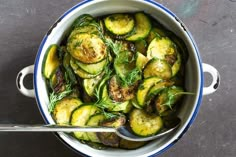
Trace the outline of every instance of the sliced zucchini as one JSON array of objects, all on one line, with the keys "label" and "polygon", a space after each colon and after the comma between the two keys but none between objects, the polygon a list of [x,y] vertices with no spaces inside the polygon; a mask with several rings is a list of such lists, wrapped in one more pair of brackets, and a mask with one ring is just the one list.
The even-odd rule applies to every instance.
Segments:
[{"label": "sliced zucchini", "polygon": [[126,38],[126,40],[131,41],[135,41],[146,38],[148,35],[150,31],[152,26],[151,27],[151,23],[148,17],[143,13],[141,12],[134,14],[135,18],[135,33],[132,35]]},{"label": "sliced zucchini", "polygon": [[137,101],[139,106],[142,108],[144,107],[146,103],[146,99],[148,92],[152,86],[153,86],[161,81],[162,81],[162,79],[158,77],[152,77],[148,78],[144,79],[144,80],[139,86],[136,96]]},{"label": "sliced zucchini", "polygon": [[152,28],[149,34],[146,39],[146,40],[149,45],[153,39],[156,38],[161,38],[161,37],[158,33],[156,29],[157,28]]},{"label": "sliced zucchini", "polygon": [[65,87],[65,85],[64,76],[62,71],[59,65],[55,70],[51,75],[51,76],[49,80],[51,88],[54,92],[58,93],[63,91]]},{"label": "sliced zucchini", "polygon": [[114,59],[114,68],[115,70],[117,75],[122,79],[124,79],[135,67],[135,63],[133,58],[134,56],[132,52],[128,51],[123,51],[121,52],[120,52],[118,56]]},{"label": "sliced zucchini", "polygon": [[129,118],[130,126],[133,132],[138,135],[141,136],[149,136],[157,134],[163,127],[163,122],[161,117],[155,115],[151,115],[146,113],[142,110],[138,109],[134,109],[130,114]]},{"label": "sliced zucchini", "polygon": [[174,55],[175,57],[176,53],[176,49],[174,44],[169,38],[165,37],[166,38],[154,38],[151,42],[148,47],[147,54],[147,58],[149,59],[156,58],[160,59],[165,60],[167,55],[169,55],[167,56]]},{"label": "sliced zucchini", "polygon": [[84,79],[83,82],[83,86],[86,93],[91,97],[95,96],[94,95],[95,90],[97,86],[100,82],[103,77],[104,73],[101,73],[101,74],[93,78],[89,79]]},{"label": "sliced zucchini", "polygon": [[90,23],[89,25],[83,26],[78,27],[74,29],[71,33],[69,37],[69,40],[71,40],[76,37],[76,35],[82,34],[83,33],[94,34],[99,35],[99,30],[97,25],[99,24],[96,23]]},{"label": "sliced zucchini", "polygon": [[137,82],[136,85],[128,86],[122,86],[120,81],[118,77],[115,75],[110,79],[109,84],[109,95],[111,99],[117,102],[123,102],[131,99],[134,98],[135,94],[135,90],[137,86]]},{"label": "sliced zucchini", "polygon": [[137,52],[136,65],[136,67],[142,70],[148,62],[149,61],[148,58],[141,53]]},{"label": "sliced zucchini", "polygon": [[111,15],[110,15],[104,19],[104,22],[107,29],[114,34],[118,35],[122,35],[126,34],[130,32],[134,29],[135,22],[133,16],[132,16],[129,14],[113,14]]},{"label": "sliced zucchini", "polygon": [[91,74],[84,71],[75,63],[75,59],[72,57],[71,56],[70,64],[75,74],[82,78],[87,79],[93,78],[97,76],[99,74],[95,75]]},{"label": "sliced zucchini", "polygon": [[53,116],[57,124],[69,124],[72,111],[83,103],[82,102],[80,99],[76,98],[67,97],[57,102],[53,111]]},{"label": "sliced zucchini", "polygon": [[46,54],[45,54],[42,67],[43,71],[42,71],[45,78],[49,79],[50,78],[52,74],[60,64],[59,60],[57,56],[57,52],[58,46],[55,44],[50,46],[49,47],[47,50]]},{"label": "sliced zucchini", "polygon": [[67,49],[68,51],[73,57],[81,62],[86,63],[96,63],[104,59],[107,55],[107,48],[105,44],[102,39],[98,36],[94,34],[82,33],[72,36],[72,38],[70,35],[67,45]]},{"label": "sliced zucchini", "polygon": [[107,64],[107,60],[106,58],[101,61],[97,63],[91,64],[87,64],[77,61],[75,62],[81,69],[90,74],[96,75],[101,73],[106,66]]},{"label": "sliced zucchini", "polygon": [[155,107],[158,113],[161,115],[161,114],[169,109],[172,109],[176,103],[178,101],[179,101],[183,94],[181,93],[184,92],[183,88],[174,86],[171,87],[165,90],[163,90],[157,98],[155,102]]},{"label": "sliced zucchini", "polygon": [[147,42],[146,41],[142,39],[142,40],[135,41],[135,46],[136,52],[138,52],[144,55],[146,55],[147,46]]},{"label": "sliced zucchini", "polygon": [[71,56],[69,53],[65,53],[63,59],[63,65],[65,68],[70,66],[70,62]]},{"label": "sliced zucchini", "polygon": [[171,67],[166,61],[154,58],[153,59],[149,61],[145,67],[143,72],[144,76],[144,78],[149,78],[147,77],[155,76],[159,77],[163,79],[170,79],[172,75],[172,71]]},{"label": "sliced zucchini", "polygon": [[177,53],[177,59],[172,66],[172,77],[176,75],[179,71],[181,67],[181,63],[182,61],[180,53]]},{"label": "sliced zucchini", "polygon": [[[82,105],[75,109],[72,113],[70,121],[71,125],[76,126],[85,126],[88,121],[90,117],[91,116],[97,113],[99,113],[101,112],[99,108],[94,105],[90,104],[85,104],[83,105]],[[74,136],[79,139],[86,140],[90,140],[86,133],[87,132],[74,132]]]},{"label": "sliced zucchini", "polygon": [[88,23],[92,23],[90,22],[94,21],[94,19],[91,15],[87,14],[82,14],[84,15],[80,15],[73,23],[72,26],[73,30],[74,28],[83,26],[87,24]]},{"label": "sliced zucchini", "polygon": [[[116,135],[116,133],[103,132],[102,134],[101,132],[99,133],[98,131],[97,135],[100,141],[105,145],[114,147],[118,147],[119,145],[120,137]],[[121,126],[125,124],[126,120],[125,116],[120,116],[117,118],[113,119],[109,119],[105,121],[104,121],[100,124],[103,126],[110,127],[114,127],[116,128]]]},{"label": "sliced zucchini", "polygon": [[156,84],[152,87],[151,88],[148,93],[147,98],[149,100],[154,96],[161,92],[162,90],[167,88],[173,85],[175,83],[171,81],[162,81]]},{"label": "sliced zucchini", "polygon": [[[86,126],[99,126],[101,122],[102,122],[107,118],[103,115],[105,114],[100,114],[101,113],[91,116],[86,124]],[[91,132],[87,132],[87,136],[89,137],[90,141],[94,142],[101,143],[96,134],[97,133]]]}]

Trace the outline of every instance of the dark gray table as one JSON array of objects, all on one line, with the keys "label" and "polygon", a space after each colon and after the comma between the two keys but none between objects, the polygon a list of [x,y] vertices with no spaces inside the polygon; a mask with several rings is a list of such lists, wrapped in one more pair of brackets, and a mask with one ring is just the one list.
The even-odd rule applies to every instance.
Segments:
[{"label": "dark gray table", "polygon": [[[217,92],[209,96],[204,97],[198,116],[193,125],[181,140],[161,156],[166,157],[234,157],[236,156],[236,83],[235,79],[236,75],[236,68],[235,64],[236,58],[236,0],[180,0],[176,1],[168,0],[159,0],[159,2],[168,7],[178,15],[185,23],[192,33],[199,47],[203,62],[209,63],[217,68],[221,75],[221,86]],[[0,123],[24,123],[33,124],[44,123],[34,99],[26,98],[18,92],[15,86],[15,79],[17,72],[26,66],[33,64],[37,49],[45,33],[57,18],[68,9],[79,1],[73,0],[52,0],[48,1],[30,0],[0,0],[0,101]],[[0,133],[0,157],[12,157],[16,156],[21,157],[74,157],[78,155],[65,146],[51,133]],[[30,75],[26,80],[29,87],[32,83]],[[210,77],[206,74],[206,84],[210,82]]]}]

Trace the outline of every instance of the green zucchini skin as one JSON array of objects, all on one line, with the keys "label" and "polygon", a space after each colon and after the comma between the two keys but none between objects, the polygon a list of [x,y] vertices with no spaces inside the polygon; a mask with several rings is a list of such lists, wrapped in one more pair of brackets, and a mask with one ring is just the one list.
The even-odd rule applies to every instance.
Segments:
[{"label": "green zucchini skin", "polygon": [[132,110],[129,116],[129,120],[130,126],[133,132],[138,135],[141,136],[149,136],[157,134],[163,127],[163,121],[161,117],[160,116],[152,115],[145,113],[144,110],[137,109],[133,109],[135,110]]},{"label": "green zucchini skin", "polygon": [[82,101],[80,99],[76,98],[73,98],[67,97],[63,99],[56,103],[55,107],[53,111],[53,116],[57,124],[66,124],[68,125],[70,121],[71,114],[73,110],[81,105],[82,105]]},{"label": "green zucchini skin", "polygon": [[159,77],[163,79],[170,79],[172,76],[172,69],[170,65],[164,60],[161,60],[159,59],[154,58],[148,62],[144,69],[144,73],[143,71],[144,78],[146,78],[154,76]]},{"label": "green zucchini skin", "polygon": [[110,32],[116,35],[124,35],[129,33],[134,29],[135,21],[132,15],[130,14],[114,14],[107,16],[104,20],[105,26]]},{"label": "green zucchini skin", "polygon": [[[87,120],[86,126],[98,126],[107,118],[103,115],[105,114],[99,113],[91,116],[90,117],[88,121]],[[87,132],[87,135],[91,142],[94,142],[101,143],[101,142],[97,136],[96,133],[92,132]]]},{"label": "green zucchini skin", "polygon": [[48,49],[47,50],[47,51],[43,60],[42,71],[44,77],[48,79],[50,78],[53,73],[60,64],[59,60],[57,56],[57,53],[58,45],[54,44],[52,45],[50,45]]},{"label": "green zucchini skin", "polygon": [[98,85],[101,81],[103,77],[104,73],[101,73],[101,74],[93,78],[89,79],[83,79],[83,86],[85,91],[90,97],[94,97],[95,89],[96,89]]},{"label": "green zucchini skin", "polygon": [[86,64],[78,61],[74,62],[84,71],[90,74],[95,75],[100,74],[106,66],[108,62],[107,58],[106,58],[101,61],[97,63],[91,64]]},{"label": "green zucchini skin", "polygon": [[[92,104],[84,104],[80,106],[73,111],[71,115],[70,124],[73,126],[85,126],[88,121],[90,117],[91,116],[97,113],[99,113],[102,111],[99,108]],[[83,140],[90,140],[86,133],[84,132],[75,132],[73,133],[76,138]]]},{"label": "green zucchini skin", "polygon": [[162,79],[158,77],[150,77],[148,78],[143,80],[143,81],[139,86],[137,91],[136,98],[138,105],[142,108],[144,108],[146,104],[146,100],[148,92],[152,86],[153,86],[161,81],[162,81]]},{"label": "green zucchini skin", "polygon": [[135,30],[134,34],[133,34],[130,36],[126,38],[126,40],[131,41],[135,41],[143,39],[147,37],[150,31],[152,26],[150,20],[148,16],[141,12],[139,12],[134,14],[136,23],[135,26]]}]

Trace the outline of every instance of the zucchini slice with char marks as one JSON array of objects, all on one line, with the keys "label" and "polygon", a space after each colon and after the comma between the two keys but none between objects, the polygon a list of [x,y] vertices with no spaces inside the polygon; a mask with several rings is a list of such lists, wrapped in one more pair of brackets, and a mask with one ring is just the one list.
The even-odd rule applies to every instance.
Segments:
[{"label": "zucchini slice with char marks", "polygon": [[[87,123],[86,122],[86,126],[98,126],[107,118],[103,115],[105,114],[97,113],[99,114],[96,114],[90,117]],[[92,143],[93,142],[101,143],[96,134],[97,133],[91,132],[87,132],[87,135]]]},{"label": "zucchini slice with char marks", "polygon": [[[110,133],[102,132],[104,133],[98,132],[97,135],[100,141],[105,145],[114,147],[118,147],[119,145],[120,140],[121,138],[117,135],[114,133]],[[126,119],[125,116],[119,116],[118,118],[110,119],[106,120],[101,123],[101,126],[114,127],[116,128],[121,126],[125,124],[126,123]]]},{"label": "zucchini slice with char marks", "polygon": [[127,113],[132,109],[132,105],[129,100],[121,102],[116,102],[112,100],[109,96],[108,89],[107,85],[105,84],[101,89],[100,97],[104,99],[103,104],[106,109],[111,112],[120,112]]},{"label": "zucchini slice with char marks", "polygon": [[134,14],[135,18],[135,22],[136,22],[135,26],[135,30],[134,34],[133,34],[130,36],[126,38],[126,40],[131,41],[135,41],[146,38],[148,35],[150,31],[152,26],[148,16],[141,12]]},{"label": "zucchini slice with char marks", "polygon": [[60,66],[59,65],[51,75],[50,79],[49,80],[51,88],[55,93],[57,93],[61,92],[65,90],[65,83],[64,76],[62,70]]},{"label": "zucchini slice with char marks", "polygon": [[82,102],[80,99],[76,98],[67,97],[57,102],[53,111],[53,116],[57,124],[69,124],[72,111],[83,103]]},{"label": "zucchini slice with char marks", "polygon": [[83,63],[88,63],[86,64],[92,63],[96,63],[104,59],[107,55],[107,48],[105,44],[102,39],[98,36],[94,34],[83,33],[79,33],[72,36],[72,38],[70,35],[67,45],[67,49],[70,54],[76,59]]},{"label": "zucchini slice with char marks", "polygon": [[135,85],[129,86],[125,86],[125,87],[121,85],[119,78],[115,75],[110,79],[109,84],[109,95],[111,98],[113,100],[117,102],[123,102],[131,99],[134,98],[136,89],[137,87],[137,82]]},{"label": "zucchini slice with char marks", "polygon": [[151,115],[144,112],[144,110],[137,109],[133,109],[129,116],[129,120],[130,126],[133,132],[138,135],[141,136],[149,136],[157,134],[163,127],[163,121],[161,117],[155,115]]},{"label": "zucchini slice with char marks", "polygon": [[[163,60],[170,60],[173,58],[175,58],[177,50],[174,44],[169,38],[165,37],[166,38],[154,38],[151,42],[148,47],[147,53],[147,57],[148,59],[157,58]],[[168,59],[168,58],[172,58],[170,59]],[[172,64],[173,62],[173,61],[171,62]]]},{"label": "zucchini slice with char marks", "polygon": [[161,92],[160,94],[157,98],[155,102],[155,107],[157,111],[159,114],[160,115],[169,109],[173,108],[176,103],[180,100],[183,95],[182,92],[184,92],[183,88],[174,86],[171,87],[166,89]]},{"label": "zucchini slice with char marks", "polygon": [[[99,108],[92,104],[84,104],[80,106],[73,111],[71,117],[70,121],[71,125],[76,126],[85,126],[88,121],[90,117],[91,116],[97,113],[99,113],[102,111]],[[76,138],[84,140],[90,140],[86,133],[87,132],[75,132],[73,133]]]},{"label": "zucchini slice with char marks", "polygon": [[54,45],[49,46],[49,48],[48,48],[44,58],[42,67],[43,71],[42,71],[45,78],[49,79],[53,73],[57,68],[60,64],[57,54],[57,51],[58,47],[55,43]]},{"label": "zucchini slice with char marks", "polygon": [[124,35],[130,32],[134,29],[135,22],[133,16],[130,14],[113,14],[108,16],[104,19],[104,21],[105,25],[108,30],[112,33],[118,35]]},{"label": "zucchini slice with char marks", "polygon": [[138,90],[136,95],[136,99],[138,104],[141,108],[145,107],[146,103],[146,100],[148,92],[152,86],[153,86],[161,81],[162,81],[162,79],[158,77],[149,77],[151,78],[144,79],[144,81],[139,85]]},{"label": "zucchini slice with char marks", "polygon": [[155,76],[159,77],[163,79],[170,79],[172,76],[172,69],[170,65],[164,60],[160,60],[160,59],[153,58],[153,59],[149,61],[145,67],[143,72],[144,78],[149,78],[147,77]]}]

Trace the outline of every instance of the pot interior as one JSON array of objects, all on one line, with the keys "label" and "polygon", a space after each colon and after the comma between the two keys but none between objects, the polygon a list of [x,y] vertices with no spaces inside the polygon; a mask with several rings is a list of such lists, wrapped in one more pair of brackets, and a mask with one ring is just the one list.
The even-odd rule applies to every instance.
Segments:
[{"label": "pot interior", "polygon": [[42,63],[47,47],[52,44],[59,44],[69,29],[74,20],[81,14],[90,14],[94,16],[99,16],[107,14],[122,12],[130,12],[143,11],[149,14],[173,32],[184,40],[187,46],[189,54],[189,58],[187,64],[186,63],[185,86],[187,91],[195,93],[195,95],[185,96],[178,116],[182,119],[182,123],[176,132],[163,138],[151,142],[145,146],[135,150],[125,150],[117,149],[97,150],[90,147],[79,142],[75,139],[63,133],[59,133],[59,135],[65,142],[76,150],[90,156],[104,157],[107,156],[147,156],[160,153],[167,148],[172,145],[173,142],[178,139],[191,122],[196,114],[198,107],[200,103],[202,86],[202,76],[200,59],[188,32],[185,30],[172,14],[159,5],[148,1],[121,0],[117,1],[105,0],[99,1],[86,1],[75,6],[64,14],[60,19],[58,23],[54,25],[53,29],[45,37],[40,46],[35,63],[35,67],[34,84],[39,108],[43,116],[47,123],[55,123],[48,111],[47,106],[49,102],[46,85],[42,75]]}]

